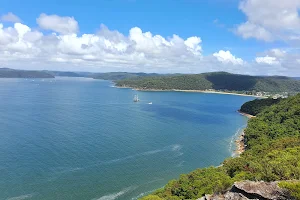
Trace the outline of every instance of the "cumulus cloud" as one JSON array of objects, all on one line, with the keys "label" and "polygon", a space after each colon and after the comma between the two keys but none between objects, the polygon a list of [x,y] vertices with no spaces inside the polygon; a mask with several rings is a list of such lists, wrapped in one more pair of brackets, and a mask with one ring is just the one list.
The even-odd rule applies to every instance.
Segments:
[{"label": "cumulus cloud", "polygon": [[276,57],[266,56],[264,57],[257,57],[255,60],[257,63],[262,64],[276,65],[280,64]]},{"label": "cumulus cloud", "polygon": [[[86,34],[78,35],[75,33],[78,28],[77,22],[73,23],[73,18],[67,17],[49,16],[42,14],[37,21],[42,28],[54,31],[47,34],[32,29],[26,25],[21,23],[15,23],[13,27],[5,27],[0,23],[0,61],[5,61],[18,62],[20,61],[46,64],[55,63],[78,66],[87,66],[98,67],[100,71],[102,67],[118,67],[129,68],[129,70],[136,69],[143,71],[143,68],[172,68],[178,66],[188,68],[196,65],[202,58],[201,38],[195,36],[184,39],[176,35],[166,38],[160,35],[154,35],[150,32],[144,32],[138,27],[130,28],[128,37],[116,31],[112,31],[102,24],[98,33],[94,34]],[[62,27],[64,23],[68,27]]]},{"label": "cumulus cloud", "polygon": [[69,34],[78,32],[79,28],[78,26],[78,22],[72,17],[62,17],[55,15],[47,15],[43,13],[36,20],[38,24],[42,29],[54,31],[58,33],[65,34]]},{"label": "cumulus cloud", "polygon": [[299,38],[300,28],[300,17],[298,11],[300,7],[300,0],[287,0],[278,2],[273,0],[242,0],[239,6],[240,10],[245,14],[247,18],[246,22],[238,26],[237,31],[238,34],[245,38],[255,38],[261,40],[267,41],[278,40],[290,40]]},{"label": "cumulus cloud", "polygon": [[213,54],[213,56],[217,58],[217,60],[223,63],[231,63],[235,65],[240,65],[244,64],[244,62],[241,58],[237,58],[233,55],[232,55],[230,51],[226,51],[220,50],[220,51]]},{"label": "cumulus cloud", "polygon": [[277,49],[272,49],[267,53],[272,56],[281,58],[285,56],[287,52],[285,50]]},{"label": "cumulus cloud", "polygon": [[[77,34],[79,27],[75,19],[71,17],[63,17],[52,15],[41,14],[37,22],[42,29],[36,29],[19,22],[9,25],[0,23],[0,66],[28,69],[38,69],[96,71],[123,71],[173,73],[197,73],[213,71],[226,71],[236,73],[259,74],[272,74],[287,75],[291,73],[299,72],[297,59],[300,59],[300,54],[291,55],[281,49],[272,49],[258,56],[258,58],[250,62],[243,61],[242,59],[235,56],[229,51],[220,50],[212,55],[203,55],[202,42],[201,38],[197,36],[192,36],[187,38],[183,38],[175,34],[169,37],[165,37],[161,35],[155,35],[148,31],[144,31],[138,27],[131,28],[126,35],[102,25],[96,33],[89,33]],[[270,65],[279,61],[281,65]],[[266,58],[267,56],[276,58],[274,59]]]},{"label": "cumulus cloud", "polygon": [[237,31],[237,33],[241,35],[244,39],[253,38],[251,37],[267,41],[271,41],[274,39],[271,33],[264,28],[264,27],[254,24],[250,22],[246,22],[238,26]]},{"label": "cumulus cloud", "polygon": [[12,13],[10,12],[6,14],[5,14],[0,17],[0,21],[8,22],[12,22],[16,23],[17,22],[21,22],[20,18]]}]

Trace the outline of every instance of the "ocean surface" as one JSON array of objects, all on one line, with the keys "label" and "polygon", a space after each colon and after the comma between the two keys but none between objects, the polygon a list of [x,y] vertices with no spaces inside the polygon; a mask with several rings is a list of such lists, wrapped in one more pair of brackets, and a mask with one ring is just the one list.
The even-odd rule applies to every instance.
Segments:
[{"label": "ocean surface", "polygon": [[[0,199],[9,200],[111,200],[115,199],[122,200],[136,199],[154,190],[164,186],[171,179],[178,178],[180,174],[189,172],[197,168],[211,166],[217,166],[227,157],[232,156],[235,147],[234,140],[240,130],[246,126],[247,119],[236,112],[243,103],[254,98],[250,97],[229,95],[179,92],[144,92],[125,89],[114,88],[112,82],[82,78],[57,78],[53,79],[0,79]],[[133,99],[135,94],[139,94],[140,102],[134,104]]]}]

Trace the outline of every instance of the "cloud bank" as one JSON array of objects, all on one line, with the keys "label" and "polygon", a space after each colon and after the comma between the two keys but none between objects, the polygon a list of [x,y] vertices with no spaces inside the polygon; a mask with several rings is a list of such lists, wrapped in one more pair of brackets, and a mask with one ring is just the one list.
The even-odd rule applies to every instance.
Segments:
[{"label": "cloud bank", "polygon": [[[198,36],[192,36],[187,38],[183,38],[175,34],[169,37],[164,37],[160,35],[155,35],[148,31],[144,31],[138,27],[134,27],[129,30],[127,35],[121,33],[116,30],[111,30],[102,24],[96,33],[81,33],[78,22],[72,17],[67,16],[49,15],[42,13],[36,20],[38,28],[26,26],[15,14],[10,13],[8,18],[3,17],[11,23],[0,23],[0,67],[8,67],[26,69],[72,70],[75,71],[123,71],[173,73],[197,73],[213,71],[226,71],[235,73],[258,74],[276,74],[285,75],[294,74],[298,67],[300,57],[296,55],[291,55],[280,49],[274,49],[264,53],[251,61],[245,61],[230,52],[221,49],[210,55],[205,55],[202,46],[202,39]],[[247,2],[241,5],[246,8]]]}]

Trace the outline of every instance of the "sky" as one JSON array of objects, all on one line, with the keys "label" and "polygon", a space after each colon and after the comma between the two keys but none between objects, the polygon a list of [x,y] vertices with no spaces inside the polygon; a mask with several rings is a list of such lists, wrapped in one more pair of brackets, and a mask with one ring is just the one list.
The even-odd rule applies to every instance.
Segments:
[{"label": "sky", "polygon": [[235,73],[257,75],[275,75],[300,76],[300,0],[175,0],[88,0],[84,1],[74,0],[47,1],[27,0],[2,0],[0,6],[0,67],[4,67],[20,69],[105,72],[112,71],[174,73],[198,73],[216,71],[224,71]]}]

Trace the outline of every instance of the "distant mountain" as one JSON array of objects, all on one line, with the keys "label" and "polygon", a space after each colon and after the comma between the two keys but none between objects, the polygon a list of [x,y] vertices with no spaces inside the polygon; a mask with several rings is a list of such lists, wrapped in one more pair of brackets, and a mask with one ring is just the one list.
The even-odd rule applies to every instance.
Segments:
[{"label": "distant mountain", "polygon": [[225,72],[212,72],[214,73],[209,73],[186,75],[159,76],[145,77],[137,79],[120,80],[116,81],[116,85],[141,89],[147,89],[170,90],[174,89],[181,90],[207,90],[209,89],[227,91],[252,91],[275,92],[300,92],[300,81],[291,78],[279,76],[273,76],[267,77],[255,76],[232,74]]},{"label": "distant mountain", "polygon": [[46,72],[40,71],[18,70],[6,68],[0,68],[0,78],[53,78],[55,77],[51,74]]},{"label": "distant mountain", "polygon": [[91,75],[91,77],[95,79],[112,80],[118,80],[131,79],[142,78],[142,77],[165,76],[165,75],[153,73],[138,73],[120,72],[109,72],[107,73],[96,73]]},{"label": "distant mountain", "polygon": [[54,76],[58,76],[71,77],[85,77],[85,75],[75,72],[71,72],[59,71],[44,71],[51,74]]}]

